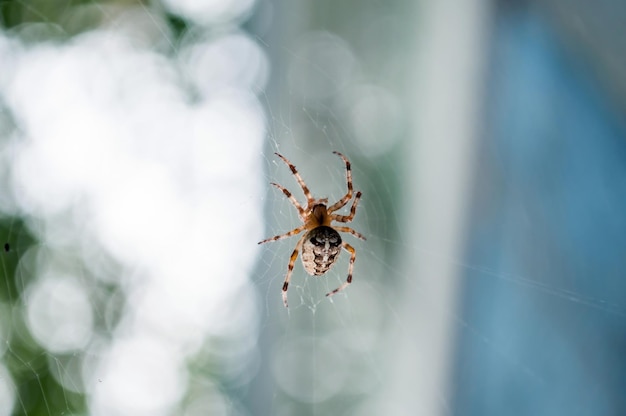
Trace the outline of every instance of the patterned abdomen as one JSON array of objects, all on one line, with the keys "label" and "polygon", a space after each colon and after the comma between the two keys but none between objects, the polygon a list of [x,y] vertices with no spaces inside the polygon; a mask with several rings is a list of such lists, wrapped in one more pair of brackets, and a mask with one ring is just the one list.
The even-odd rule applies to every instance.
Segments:
[{"label": "patterned abdomen", "polygon": [[320,226],[308,232],[304,239],[302,251],[302,262],[307,274],[319,276],[327,272],[335,262],[341,250],[342,240],[338,232],[327,226]]}]

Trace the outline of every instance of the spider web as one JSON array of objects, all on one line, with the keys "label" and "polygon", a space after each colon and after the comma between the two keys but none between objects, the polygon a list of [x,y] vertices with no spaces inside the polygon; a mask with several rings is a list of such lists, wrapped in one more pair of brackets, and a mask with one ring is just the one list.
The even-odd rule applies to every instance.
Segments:
[{"label": "spider web", "polygon": [[[241,3],[214,21],[195,21],[207,10],[186,14],[171,3],[137,2],[124,12],[97,1],[64,8],[80,10],[86,26],[103,30],[67,43],[69,34],[40,2],[17,1],[38,24],[24,27],[22,46],[3,35],[0,47],[21,59],[32,58],[27,65],[18,60],[1,64],[35,72],[22,86],[34,85],[19,102],[6,91],[14,87],[0,74],[3,153],[2,238],[6,248],[0,257],[6,294],[0,304],[0,414],[214,414],[219,415],[272,414],[463,414],[453,381],[444,380],[455,364],[463,369],[477,365],[467,354],[476,350],[497,360],[533,390],[545,389],[554,379],[457,299],[441,304],[437,270],[447,268],[464,277],[468,292],[485,281],[533,301],[548,298],[584,319],[600,312],[620,322],[626,314],[622,302],[603,293],[596,295],[569,282],[542,281],[543,272],[516,273],[517,268],[492,264],[489,257],[448,247],[432,234],[426,242],[412,234],[405,219],[420,213],[407,197],[414,166],[406,166],[404,138],[411,122],[400,68],[406,67],[413,17],[406,2],[344,6],[319,3],[310,10],[271,2]],[[316,279],[305,273],[298,259],[289,287],[290,309],[283,308],[279,293],[296,237],[258,247],[255,242],[298,226],[296,209],[268,182],[278,182],[304,200],[288,167],[272,154],[279,151],[295,164],[315,197],[337,201],[346,190],[344,164],[332,151],[342,151],[352,162],[354,188],[364,193],[352,227],[366,236],[366,242],[344,236],[357,250],[353,284],[330,299],[323,295],[345,282],[349,256],[343,253],[330,272]],[[99,90],[96,83],[79,84],[102,95],[92,113],[72,107],[70,120],[52,114],[73,128],[59,130],[73,138],[93,136],[118,137],[123,150],[112,155],[107,140],[55,142],[38,150],[47,156],[21,165],[22,147],[50,134],[31,130],[32,96],[68,109],[56,90],[37,85],[37,58],[89,56],[98,64],[81,68],[95,78],[107,62],[128,58],[129,67],[105,66],[106,77],[117,70],[113,92]],[[414,357],[425,356],[432,330],[424,321],[451,321],[449,330],[475,346],[457,353],[447,350],[448,365],[438,375]],[[16,181],[21,169],[39,171],[38,162],[68,147],[78,154],[74,167],[63,181],[47,182],[39,175],[26,184]],[[148,91],[155,91],[154,101],[174,104],[145,112]],[[267,141],[263,150],[259,113],[264,106]],[[124,90],[132,91],[128,105],[115,108]],[[87,182],[102,184],[102,193],[85,192]],[[111,52],[107,61],[88,54],[90,50]],[[37,120],[42,130],[56,126],[53,119]],[[102,222],[107,213],[115,213],[122,222]],[[92,24],[94,14],[106,17],[107,25]],[[433,394],[435,406],[415,404]],[[334,15],[354,17],[337,23]],[[291,28],[308,16],[310,23]],[[108,118],[99,124],[93,113]],[[40,41],[56,37],[57,45]],[[420,264],[419,273],[406,266]],[[60,60],[59,72],[70,63]],[[210,136],[209,145],[197,138]],[[424,305],[416,315],[413,305]],[[489,296],[476,295],[485,304]],[[63,324],[66,332],[53,330]]]},{"label": "spider web", "polygon": [[[297,237],[266,245],[262,260],[261,288],[265,290],[267,314],[260,339],[272,360],[263,376],[275,378],[276,386],[259,386],[260,396],[268,398],[264,413],[307,414],[466,414],[500,414],[511,410],[506,400],[523,400],[527,393],[535,398],[531,411],[522,406],[516,414],[540,413],[557,414],[582,406],[589,415],[599,408],[618,409],[624,404],[619,395],[620,386],[610,375],[600,381],[609,393],[604,398],[586,393],[585,381],[570,382],[586,372],[574,357],[590,345],[567,331],[554,330],[548,352],[540,352],[543,338],[536,334],[553,331],[552,325],[573,325],[562,314],[576,316],[581,322],[623,327],[624,301],[605,290],[581,285],[590,275],[567,275],[568,261],[550,260],[524,244],[539,241],[544,217],[536,212],[530,224],[536,235],[529,236],[515,227],[508,228],[515,245],[504,236],[504,249],[478,237],[495,231],[480,226],[488,222],[481,213],[494,197],[489,187],[520,187],[519,177],[491,168],[478,168],[492,164],[488,152],[498,153],[500,142],[474,159],[477,183],[449,191],[439,182],[457,162],[456,155],[474,150],[466,148],[437,155],[429,153],[419,160],[427,164],[431,158],[443,165],[430,170],[421,170],[399,154],[406,149],[394,139],[408,125],[407,114],[390,109],[407,109],[401,86],[379,75],[389,69],[366,58],[380,52],[374,39],[330,24],[333,29],[305,32],[283,50],[288,68],[275,68],[284,91],[280,98],[267,97],[270,126],[270,154],[276,150],[294,162],[315,197],[329,196],[331,203],[345,193],[343,166],[330,152],[337,149],[351,158],[355,189],[365,192],[353,226],[368,237],[367,242],[355,242],[357,254],[353,284],[331,300],[323,295],[343,282],[347,267],[347,255],[323,278],[308,277],[298,260],[289,287],[290,309],[276,318],[280,287]],[[429,208],[429,204],[411,205],[404,190],[417,182],[405,176],[425,173],[440,175],[417,181],[418,186],[439,188],[440,194],[467,192],[474,187],[479,196],[468,198],[465,221],[478,218],[479,224],[454,224],[468,230],[467,240],[451,246],[433,228],[449,229],[450,223],[422,224],[423,238],[410,233],[416,229],[400,221]],[[269,237],[291,229],[300,224],[295,211],[281,193],[271,188],[268,195]],[[424,94],[434,101],[423,104],[421,123],[434,123],[432,141],[450,139],[437,130],[456,133],[461,129],[481,129],[435,114],[431,122],[428,107],[442,105],[437,94]],[[304,200],[287,167],[275,156],[268,156],[266,182],[276,181]],[[372,99],[383,114],[355,115],[359,99],[342,106],[347,97],[371,97],[371,91],[383,91],[388,100]],[[523,189],[517,197],[528,197],[548,212],[557,206],[538,191]],[[435,72],[456,65],[443,45],[430,66]],[[601,330],[589,336],[605,350],[616,356],[607,332]],[[512,330],[515,313],[528,314],[526,338]],[[381,44],[409,48],[403,33],[379,30],[399,37]],[[512,216],[527,209],[527,203],[513,198],[508,209]],[[408,27],[400,14],[384,15],[394,23],[384,29]],[[545,363],[563,353],[573,358],[554,366]],[[510,38],[511,45],[494,45],[496,52],[521,47]],[[458,339],[459,345],[430,343],[429,338],[446,339],[449,330],[448,343]],[[490,125],[482,126],[487,135],[507,137]],[[445,90],[450,98],[464,95],[454,85]],[[435,281],[457,279],[443,296],[443,286]],[[559,245],[545,247],[552,256],[560,256]],[[528,42],[528,32],[522,27],[520,43]],[[503,185],[492,177],[499,174],[511,183]],[[547,388],[553,384],[567,385],[568,391]],[[491,365],[489,375],[482,372],[481,363]],[[516,23],[532,21],[524,12]],[[573,89],[578,80],[570,79],[565,89]],[[446,69],[465,81],[467,75]],[[509,388],[503,386],[500,377],[510,380]],[[367,123],[373,120],[381,127],[377,130]],[[424,145],[425,152],[442,148]],[[414,165],[399,167],[398,159]],[[611,282],[617,275],[609,274],[604,282]],[[486,319],[486,313],[505,314]],[[365,47],[359,43],[365,39],[372,42]],[[365,17],[363,28],[373,23]],[[504,399],[493,398],[496,390]],[[527,136],[515,138],[524,144]],[[614,241],[623,250],[623,240]],[[447,327],[432,324],[447,321]],[[454,14],[442,5],[443,13]],[[446,198],[434,195],[441,204]],[[618,196],[613,203],[624,205]],[[520,114],[528,109],[514,107]]]}]

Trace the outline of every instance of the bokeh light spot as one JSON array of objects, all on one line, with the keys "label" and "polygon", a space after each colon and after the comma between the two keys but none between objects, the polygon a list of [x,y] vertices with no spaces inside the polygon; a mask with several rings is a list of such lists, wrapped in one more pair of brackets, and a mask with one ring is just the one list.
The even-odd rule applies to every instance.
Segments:
[{"label": "bokeh light spot", "polygon": [[58,353],[65,353],[84,348],[91,337],[93,328],[93,316],[88,296],[84,286],[74,278],[50,273],[39,280],[30,289],[27,299],[27,311],[28,325],[33,335],[47,350]]}]

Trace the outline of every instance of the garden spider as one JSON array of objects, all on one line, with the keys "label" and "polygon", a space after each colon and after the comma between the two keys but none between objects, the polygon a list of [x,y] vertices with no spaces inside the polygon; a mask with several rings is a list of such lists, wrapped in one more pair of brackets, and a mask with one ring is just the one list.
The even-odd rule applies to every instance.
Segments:
[{"label": "garden spider", "polygon": [[287,290],[293,270],[299,251],[302,250],[302,263],[305,270],[309,275],[320,276],[326,273],[336,261],[342,247],[351,254],[347,280],[340,286],[325,295],[331,296],[347,287],[351,282],[356,254],[356,250],[350,245],[342,241],[339,232],[347,232],[360,239],[365,240],[364,236],[358,232],[346,226],[331,226],[332,221],[347,223],[352,221],[356,213],[357,206],[362,194],[360,191],[356,192],[349,215],[339,215],[333,213],[344,207],[352,199],[353,193],[351,166],[347,158],[341,153],[334,151],[345,163],[346,168],[347,192],[341,199],[327,208],[328,198],[314,199],[305,183],[292,163],[279,153],[274,153],[288,165],[307,199],[306,207],[302,207],[289,190],[276,183],[270,183],[283,192],[298,212],[302,225],[286,233],[263,240],[259,244],[283,239],[307,231],[297,243],[288,263],[288,269],[282,289],[283,304],[287,307]]}]

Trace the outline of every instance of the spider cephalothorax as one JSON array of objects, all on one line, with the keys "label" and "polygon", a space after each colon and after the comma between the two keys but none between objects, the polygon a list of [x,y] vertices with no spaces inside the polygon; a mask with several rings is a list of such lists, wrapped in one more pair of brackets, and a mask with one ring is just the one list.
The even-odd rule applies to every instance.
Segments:
[{"label": "spider cephalothorax", "polygon": [[350,163],[344,155],[338,152],[332,152],[342,158],[346,167],[347,193],[338,201],[329,207],[327,198],[319,199],[314,199],[295,166],[279,153],[275,153],[288,165],[300,186],[307,200],[306,206],[302,207],[288,189],[278,184],[271,183],[286,196],[298,211],[299,217],[303,224],[289,232],[263,240],[259,244],[275,241],[307,231],[303,237],[299,240],[290,258],[287,274],[282,289],[283,302],[287,308],[287,290],[297,256],[302,249],[302,263],[305,270],[310,275],[319,276],[325,274],[336,261],[342,248],[351,253],[347,281],[336,289],[330,292],[325,296],[330,296],[342,290],[351,283],[356,252],[354,248],[342,240],[339,232],[347,232],[358,238],[365,240],[364,236],[349,227],[331,225],[332,221],[346,223],[353,220],[361,195],[360,191],[356,192],[355,197],[348,215],[339,215],[333,213],[349,203],[353,195],[353,189]]}]

